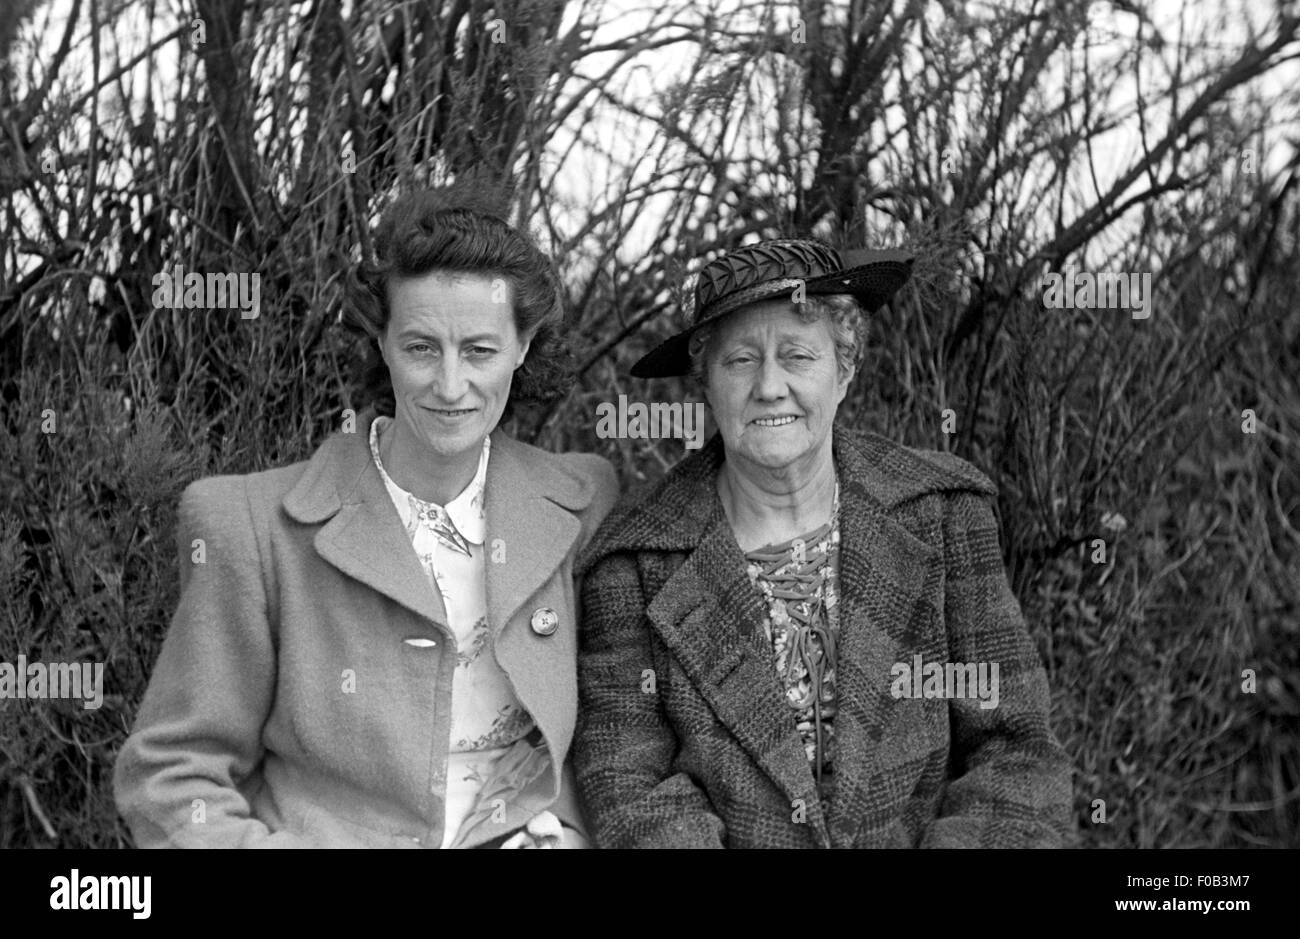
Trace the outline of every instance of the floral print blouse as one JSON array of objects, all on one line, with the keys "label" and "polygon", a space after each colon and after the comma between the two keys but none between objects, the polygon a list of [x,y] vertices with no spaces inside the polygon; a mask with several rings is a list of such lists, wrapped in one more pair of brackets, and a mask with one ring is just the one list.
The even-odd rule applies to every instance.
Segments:
[{"label": "floral print blouse", "polygon": [[839,486],[837,481],[831,522],[804,536],[746,553],[748,577],[762,593],[768,606],[763,628],[771,644],[774,666],[819,789],[826,795],[835,752],[834,719],[836,711],[835,668],[838,633]]},{"label": "floral print blouse", "polygon": [[378,445],[393,419],[380,416],[373,422],[370,437],[371,453],[432,588],[439,591],[458,645],[458,659],[453,682],[450,749],[447,768],[446,823],[442,847],[448,847],[476,807],[482,788],[493,776],[504,753],[534,730],[535,724],[514,693],[512,686],[490,650],[490,635],[486,618],[486,584],[484,546],[486,518],[485,489],[491,439],[485,436],[476,475],[467,488],[445,506],[421,500],[396,484],[384,470]]}]

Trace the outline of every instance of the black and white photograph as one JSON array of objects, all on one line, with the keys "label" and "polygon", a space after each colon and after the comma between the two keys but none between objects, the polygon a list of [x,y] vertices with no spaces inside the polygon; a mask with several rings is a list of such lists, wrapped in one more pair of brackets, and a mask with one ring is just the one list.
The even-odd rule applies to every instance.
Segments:
[{"label": "black and white photograph", "polygon": [[[342,878],[323,849],[381,849],[366,876],[601,880],[601,850],[649,877],[665,857],[626,849],[922,849],[853,861],[883,872],[867,893],[934,900],[914,871],[996,892],[1012,880],[1068,918],[1066,899],[1112,921],[1164,911],[1241,924],[1260,911],[1250,860],[1300,846],[1300,11],[1290,0],[2,0],[0,16],[0,864],[40,868],[19,908],[192,923],[175,876],[278,878],[286,865],[255,855],[126,849],[294,848],[294,877]],[[434,866],[395,849],[570,849],[551,864],[496,860]],[[788,908],[851,883],[805,881],[799,854]],[[788,859],[735,854],[737,877]],[[718,866],[684,853],[681,872]]]}]

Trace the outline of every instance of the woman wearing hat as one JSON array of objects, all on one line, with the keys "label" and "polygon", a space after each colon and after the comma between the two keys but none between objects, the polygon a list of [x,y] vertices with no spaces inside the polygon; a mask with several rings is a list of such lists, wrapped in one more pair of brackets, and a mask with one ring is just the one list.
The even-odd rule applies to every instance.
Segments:
[{"label": "woman wearing hat", "polygon": [[555,455],[516,441],[497,426],[512,403],[553,397],[563,390],[562,310],[557,276],[537,247],[485,203],[426,191],[399,198],[386,212],[376,235],[377,260],[357,270],[346,316],[366,337],[374,358],[367,379],[378,406],[326,441],[308,461],[265,472],[201,480],[187,488],[180,506],[181,597],[136,722],[115,766],[116,801],[139,846],[224,847],[542,847],[582,845],[582,823],[566,758],[575,721],[577,620],[572,562],[616,499],[617,483],[609,463],[591,455]]},{"label": "woman wearing hat", "polygon": [[580,718],[574,747],[578,784],[598,847],[843,847],[1056,846],[1067,838],[1071,797],[1069,762],[1049,729],[1046,678],[1002,566],[991,500],[996,490],[983,474],[952,455],[909,448],[835,424],[836,412],[863,357],[864,320],[908,279],[912,259],[898,252],[860,252],[847,260],[817,241],[777,240],[740,248],[706,265],[696,286],[694,323],[633,366],[636,377],[695,375],[720,431],[639,500],[611,514],[582,558],[584,618],[579,657]]}]

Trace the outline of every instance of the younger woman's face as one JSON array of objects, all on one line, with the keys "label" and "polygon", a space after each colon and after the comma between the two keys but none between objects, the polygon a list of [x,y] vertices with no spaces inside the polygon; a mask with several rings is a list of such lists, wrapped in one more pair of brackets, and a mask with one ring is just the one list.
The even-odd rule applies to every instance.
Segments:
[{"label": "younger woman's face", "polygon": [[512,287],[506,278],[490,274],[433,271],[425,274],[394,279],[389,286],[390,319],[380,339],[380,350],[389,370],[394,392],[399,433],[413,437],[431,457],[445,464],[477,459],[483,439],[498,425],[508,399],[514,371],[525,361],[530,339],[518,335],[514,317]]}]

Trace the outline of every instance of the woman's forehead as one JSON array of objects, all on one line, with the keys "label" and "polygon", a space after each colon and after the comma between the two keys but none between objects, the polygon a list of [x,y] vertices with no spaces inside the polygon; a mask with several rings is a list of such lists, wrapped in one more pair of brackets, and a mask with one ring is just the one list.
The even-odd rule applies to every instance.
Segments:
[{"label": "woman's forehead", "polygon": [[509,333],[515,325],[510,291],[501,279],[487,275],[434,273],[395,279],[389,285],[390,329],[460,333]]},{"label": "woman's forehead", "polygon": [[825,317],[819,316],[809,320],[791,300],[782,298],[763,301],[743,307],[728,316],[719,324],[717,336],[723,342],[793,339],[807,341],[829,336]]}]

